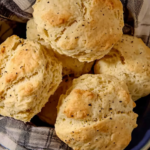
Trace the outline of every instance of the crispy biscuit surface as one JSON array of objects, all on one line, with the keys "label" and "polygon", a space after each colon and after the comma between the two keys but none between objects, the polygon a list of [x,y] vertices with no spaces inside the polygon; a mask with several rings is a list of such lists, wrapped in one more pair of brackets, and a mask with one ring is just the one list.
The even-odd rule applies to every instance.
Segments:
[{"label": "crispy biscuit surface", "polygon": [[107,74],[115,76],[121,80],[125,81],[126,82],[133,100],[137,100],[142,97],[147,96],[150,92],[150,48],[147,47],[141,39],[134,37],[126,35],[123,35],[122,39],[119,41],[107,55],[98,61],[97,61],[95,66],[94,69],[96,74]]},{"label": "crispy biscuit surface", "polygon": [[87,62],[91,62],[102,57],[109,52],[113,45],[121,38],[122,34],[122,29],[124,24],[123,21],[123,7],[120,1],[121,0],[66,0],[37,0],[35,5],[33,6],[34,10],[33,16],[36,23],[38,31],[40,32],[41,36],[45,41],[50,43],[53,49],[59,53],[75,58],[82,62],[86,61]]},{"label": "crispy biscuit surface", "polygon": [[66,143],[75,150],[105,150],[103,149],[110,150],[122,150],[128,145],[131,140],[131,134],[133,130],[137,125],[136,124],[137,115],[132,111],[136,104],[132,100],[129,94],[127,87],[125,83],[112,76],[106,75],[84,75],[74,80],[72,86],[67,90],[66,94],[62,95],[59,100],[58,109],[58,113],[57,120],[55,126],[56,133],[60,139]]},{"label": "crispy biscuit surface", "polygon": [[49,56],[49,54],[39,43],[30,41],[28,40],[24,40],[15,35],[8,38],[5,42],[0,45],[0,86],[0,114],[5,116],[12,117],[16,119],[21,120],[25,122],[29,122],[33,116],[40,112],[48,100],[49,96],[53,94],[61,81],[62,77],[62,65],[55,57]]}]

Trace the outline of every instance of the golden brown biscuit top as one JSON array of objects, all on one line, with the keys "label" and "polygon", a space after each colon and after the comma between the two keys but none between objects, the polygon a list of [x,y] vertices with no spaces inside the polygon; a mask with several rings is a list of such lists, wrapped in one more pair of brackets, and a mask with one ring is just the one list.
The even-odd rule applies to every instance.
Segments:
[{"label": "golden brown biscuit top", "polygon": [[87,118],[85,117],[89,116],[91,108],[89,107],[92,107],[91,101],[97,100],[96,99],[95,100],[96,96],[93,92],[92,94],[92,92],[78,89],[74,89],[70,95],[71,99],[68,103],[64,111],[64,112],[68,118],[80,119]]},{"label": "golden brown biscuit top", "polygon": [[72,85],[66,93],[66,94],[61,96],[59,101],[58,108],[58,113],[57,120],[55,126],[56,133],[59,137],[62,140],[66,143],[72,148],[76,150],[83,150],[81,149],[87,150],[91,149],[98,150],[104,150],[102,149],[111,150],[113,148],[116,150],[123,150],[129,143],[131,139],[131,133],[133,129],[137,126],[136,121],[137,115],[132,111],[136,104],[132,100],[125,83],[120,81],[116,78],[112,76],[106,75],[84,75],[74,80]]},{"label": "golden brown biscuit top", "polygon": [[45,14],[42,16],[43,21],[47,22],[47,24],[49,24],[55,27],[56,26],[58,26],[65,23],[69,20],[70,16],[69,13],[68,13],[64,11],[61,12],[61,15],[60,13],[56,13],[54,10],[54,12],[50,10],[51,11],[49,11]]},{"label": "golden brown biscuit top", "polygon": [[[54,0],[56,1],[51,0],[47,1],[41,0],[42,1],[37,1],[33,8],[34,8],[34,14],[33,12],[34,19],[37,25],[37,28],[40,33],[41,37],[52,45],[52,48],[62,54],[76,58],[78,58],[81,62],[85,61],[90,62],[100,58],[106,54],[112,47],[122,36],[122,28],[124,24],[123,21],[123,6],[119,0],[104,0],[106,1],[98,0],[92,0],[88,1],[88,0],[83,1],[79,0],[68,0],[64,1],[60,0]],[[97,51],[97,54],[93,53]]]},{"label": "golden brown biscuit top", "polygon": [[117,43],[107,55],[100,60],[101,61],[105,62],[111,65],[115,65],[120,62],[121,63],[123,67],[127,67],[128,70],[135,73],[140,74],[145,74],[145,73],[149,74],[150,72],[149,65],[150,67],[150,60],[149,62],[150,54],[150,48],[146,46],[142,40],[136,37],[131,36],[127,35],[123,35],[121,40]]},{"label": "golden brown biscuit top", "polygon": [[0,58],[2,68],[1,73],[1,81],[0,81],[2,85],[0,89],[1,92],[3,92],[7,87],[16,82],[20,82],[18,81],[23,80],[26,78],[30,78],[30,76],[36,75],[41,66],[45,65],[46,61],[45,59],[44,61],[44,56],[42,53],[42,51],[36,50],[41,48],[40,45],[37,44],[37,45],[32,42],[27,42],[23,40],[16,36],[12,36],[1,45],[0,46],[1,51],[3,51],[3,52]]},{"label": "golden brown biscuit top", "polygon": [[87,121],[87,125],[88,125],[88,121],[91,122],[96,121],[96,122],[104,119],[108,116],[129,112],[135,107],[135,103],[132,100],[130,95],[129,94],[127,87],[124,83],[125,82],[118,82],[118,80],[114,77],[107,75],[106,74],[104,78],[104,75],[103,75],[84,75],[74,80],[73,83],[72,87],[68,90],[66,94],[61,96],[59,102],[58,109],[61,105],[61,110],[64,109],[62,113],[62,116],[64,116],[71,119],[71,120],[82,121]]},{"label": "golden brown biscuit top", "polygon": [[122,57],[122,62],[127,66],[129,70],[138,73],[146,73],[144,72],[150,73],[150,68],[149,70],[150,63],[149,58],[150,60],[150,48],[146,46],[142,40],[136,37],[129,36],[127,35],[123,35],[122,39],[114,46],[113,50],[117,50],[119,53],[121,59]]},{"label": "golden brown biscuit top", "polygon": [[140,39],[139,38],[127,35],[123,35],[119,42],[115,44],[111,51],[107,54],[101,59],[97,61],[94,67],[94,72],[100,74],[106,74],[113,75],[122,80],[126,82],[129,89],[130,94],[131,94],[134,101],[146,96],[150,93],[150,48],[146,46],[144,42]]},{"label": "golden brown biscuit top", "polygon": [[49,96],[53,94],[57,88],[57,87],[61,81],[62,75],[62,67],[60,63],[54,56],[49,54],[44,47],[37,42],[26,40],[21,39],[15,35],[8,38],[5,42],[0,45],[0,51],[2,52],[0,55],[0,110],[0,114],[4,116],[12,117],[19,120],[26,122],[30,121],[33,116],[40,112],[42,108],[48,100]]}]

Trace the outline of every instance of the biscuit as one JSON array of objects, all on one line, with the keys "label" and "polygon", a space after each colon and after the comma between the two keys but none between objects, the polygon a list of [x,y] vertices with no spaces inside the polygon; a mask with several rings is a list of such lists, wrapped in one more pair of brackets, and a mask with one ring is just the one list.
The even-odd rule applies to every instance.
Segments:
[{"label": "biscuit", "polygon": [[108,53],[115,43],[121,38],[122,34],[122,29],[124,25],[123,20],[123,8],[122,3],[118,0],[69,0],[37,0],[33,7],[34,11],[33,14],[36,25],[37,23],[37,28],[40,33],[41,37],[47,42],[51,44],[52,48],[59,53],[75,58],[77,58],[81,62],[90,62],[101,58]]},{"label": "biscuit", "polygon": [[38,42],[48,50],[46,51],[51,53],[50,54],[54,56],[54,53],[50,45],[51,44],[46,43],[41,37],[40,34],[37,30],[37,26],[34,21],[34,19],[30,19],[27,23],[26,30],[26,38],[29,40],[33,41]]},{"label": "biscuit", "polygon": [[62,66],[60,62],[55,58],[50,56],[44,48],[44,47],[37,43],[27,40],[22,39],[15,35],[8,38],[5,42],[0,45],[0,66],[1,70],[0,75],[0,114],[4,116],[12,117],[18,120],[24,121],[25,122],[29,122],[34,115],[38,114],[48,101],[49,97],[55,92],[62,79]]},{"label": "biscuit", "polygon": [[42,108],[42,110],[38,115],[41,120],[48,123],[49,124],[54,125],[56,121],[57,113],[57,107],[56,109],[59,99],[59,98],[61,94],[65,94],[67,90],[71,85],[73,80],[73,78],[68,76],[65,76],[63,79],[63,80],[54,94],[55,95],[50,96],[48,103],[47,102],[44,108]]},{"label": "biscuit", "polygon": [[144,43],[141,39],[134,37],[126,35],[123,35],[122,39],[118,42],[108,54],[100,60],[96,62],[96,64],[94,68],[96,74],[106,74],[113,75],[120,79],[120,80],[124,80],[126,82],[133,100],[135,101],[142,97],[147,96],[150,92],[150,50]]},{"label": "biscuit", "polygon": [[37,25],[35,23],[33,19],[31,19],[27,22],[26,29],[26,38],[33,41],[37,41],[40,40],[40,35],[37,31]]},{"label": "biscuit", "polygon": [[58,113],[56,122],[55,127],[56,133],[59,138],[75,150],[113,150],[123,150],[128,145],[131,140],[131,134],[133,129],[137,126],[136,123],[137,115],[132,111],[136,104],[132,100],[127,88],[126,84],[122,81],[119,80],[115,77],[108,75],[84,75],[74,80],[72,86],[67,90],[66,94],[62,95],[59,100],[58,109]]},{"label": "biscuit", "polygon": [[46,43],[43,39],[40,38],[40,34],[37,30],[37,27],[33,19],[32,19],[28,21],[27,26],[27,39],[32,40],[34,40],[39,42],[49,50],[47,51],[54,53],[54,54],[58,59],[58,60],[62,62],[63,68],[63,76],[67,75],[72,74],[76,77],[78,77],[83,74],[85,74],[91,71],[92,65],[93,67],[94,62],[86,63],[88,62],[81,62],[78,60],[74,58],[69,57],[64,55],[59,54],[58,52],[54,52],[50,45],[51,44]]}]

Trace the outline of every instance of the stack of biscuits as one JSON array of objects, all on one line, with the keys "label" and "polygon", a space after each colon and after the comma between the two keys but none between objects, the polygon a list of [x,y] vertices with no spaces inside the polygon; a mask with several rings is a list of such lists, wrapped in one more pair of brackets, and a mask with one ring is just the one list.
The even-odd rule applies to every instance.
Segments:
[{"label": "stack of biscuits", "polygon": [[55,130],[58,137],[67,144],[74,150],[124,150],[130,142],[132,132],[137,126],[136,121],[138,115],[133,112],[133,108],[136,107],[135,101],[150,94],[150,49],[145,45],[141,39],[127,35],[123,35],[122,29],[124,25],[123,16],[123,7],[120,0],[37,0],[33,8],[33,18],[27,22],[27,39],[22,39],[15,35],[10,37],[0,45],[0,115],[7,116],[25,122],[29,122],[36,114],[43,121],[55,126]]}]

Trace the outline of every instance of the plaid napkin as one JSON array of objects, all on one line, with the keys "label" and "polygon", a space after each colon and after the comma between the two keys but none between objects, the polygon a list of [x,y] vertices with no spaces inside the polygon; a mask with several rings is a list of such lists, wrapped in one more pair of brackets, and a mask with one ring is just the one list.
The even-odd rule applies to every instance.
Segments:
[{"label": "plaid napkin", "polygon": [[[5,117],[0,117],[0,150],[6,149],[13,150],[27,150],[25,149],[34,150],[72,150],[68,146],[61,141],[59,139],[56,135],[54,128],[50,127],[38,127],[32,124],[25,124],[22,122],[11,118]],[[13,34],[16,34],[20,36],[25,38],[25,31],[24,33],[26,27],[24,23],[29,19],[32,18],[32,6],[35,2],[35,0],[0,0],[0,43],[4,41],[7,37]],[[143,39],[143,40],[150,48],[150,0],[121,0],[123,4],[124,8],[125,15],[124,19],[125,21],[124,32],[125,34],[134,35]]]},{"label": "plaid napkin", "polygon": [[2,147],[7,149],[14,150],[24,150],[28,149],[33,150],[44,150],[42,149],[49,150],[72,150],[58,138],[55,133],[54,128],[42,127],[35,127],[34,125],[30,124],[24,124],[23,122],[15,120],[16,119],[5,117],[0,117],[0,143]]}]

